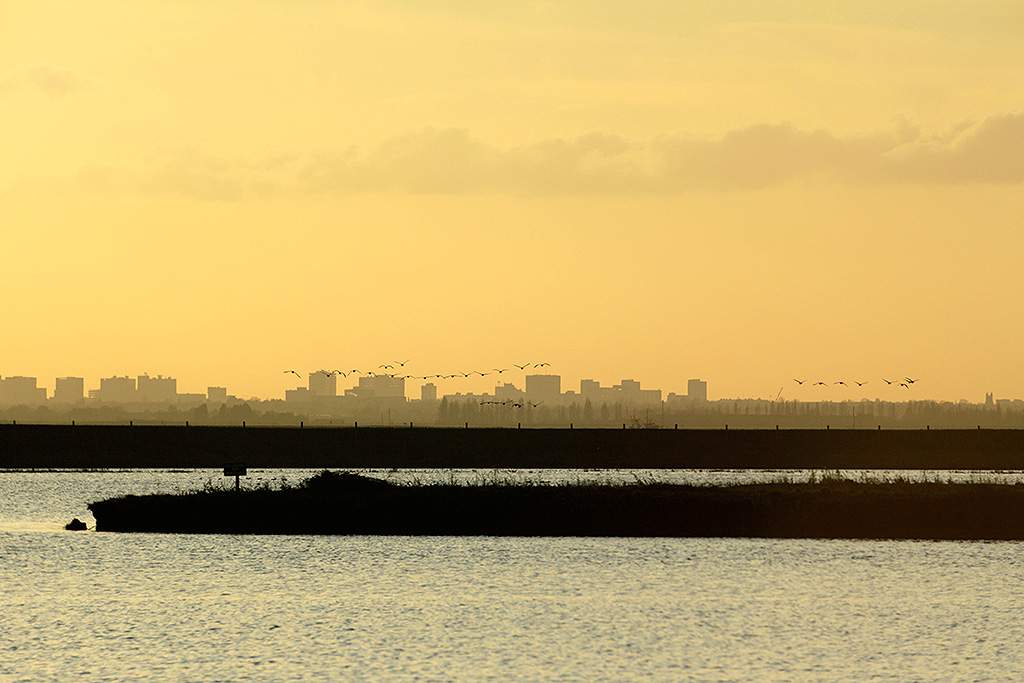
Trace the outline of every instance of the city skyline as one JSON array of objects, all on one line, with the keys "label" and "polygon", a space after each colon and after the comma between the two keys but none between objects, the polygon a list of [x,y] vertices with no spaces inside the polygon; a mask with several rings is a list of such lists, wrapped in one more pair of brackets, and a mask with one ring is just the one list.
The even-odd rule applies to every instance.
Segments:
[{"label": "city skyline", "polygon": [[[693,396],[696,390],[702,401],[709,400],[707,380],[689,378],[680,391],[646,385],[630,377],[621,377],[616,384],[609,385],[590,377],[580,376],[578,382],[564,381],[561,373],[547,372],[551,364],[545,362],[532,369],[529,364],[481,371],[408,375],[387,372],[400,366],[387,363],[378,364],[378,371],[344,371],[320,369],[303,373],[295,370],[283,371],[284,375],[297,375],[299,383],[289,382],[279,395],[261,396],[243,396],[228,392],[228,386],[207,384],[203,391],[179,392],[177,378],[160,374],[118,375],[96,378],[90,386],[86,378],[72,375],[57,377],[49,385],[32,375],[0,375],[0,405],[35,404],[49,401],[57,404],[89,399],[114,403],[148,403],[173,402],[179,398],[194,402],[202,400],[263,401],[301,401],[326,397],[374,394],[410,400],[421,399],[423,387],[431,387],[437,398],[468,396],[530,395],[543,400],[560,396],[593,398],[613,388],[637,396],[631,402],[667,402],[674,396]],[[781,385],[774,396],[718,395],[713,400],[794,401],[808,403],[881,400],[890,402],[923,401],[980,403],[993,401],[996,394],[986,390],[981,400],[976,396],[951,400],[920,393],[920,378],[895,374],[876,380],[843,380],[830,381],[793,378]],[[539,388],[549,379],[554,381],[554,389]],[[999,396],[1004,400],[1017,400],[1015,396]],[[18,396],[13,402],[8,396]]]}]

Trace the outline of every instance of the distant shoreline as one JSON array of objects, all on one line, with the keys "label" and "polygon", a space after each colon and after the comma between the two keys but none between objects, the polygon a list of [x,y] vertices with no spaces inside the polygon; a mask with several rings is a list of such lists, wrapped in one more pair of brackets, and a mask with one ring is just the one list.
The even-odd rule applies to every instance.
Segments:
[{"label": "distant shoreline", "polygon": [[401,485],[351,474],[322,472],[295,488],[236,491],[215,489],[172,495],[125,496],[89,503],[98,531],[160,533],[493,536],[706,537],[916,539],[951,540],[1024,540],[1024,486],[986,483],[863,482],[829,478],[803,483],[777,483],[711,486],[648,483],[532,485],[509,482],[479,485],[439,484]]},{"label": "distant shoreline", "polygon": [[342,428],[162,426],[0,425],[0,468],[218,468],[230,462],[257,468],[451,468],[780,469],[969,469],[1024,470],[1024,429],[923,430],[852,430],[568,429],[357,427]]}]

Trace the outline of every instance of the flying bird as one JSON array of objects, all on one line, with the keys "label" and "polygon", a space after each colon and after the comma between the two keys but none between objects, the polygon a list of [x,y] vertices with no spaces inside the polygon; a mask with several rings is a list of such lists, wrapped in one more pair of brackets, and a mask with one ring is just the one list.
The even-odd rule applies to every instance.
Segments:
[{"label": "flying bird", "polygon": [[908,384],[904,382],[900,382],[902,383],[899,383],[899,386],[903,388],[908,389],[910,388]]},{"label": "flying bird", "polygon": [[406,363],[410,362],[409,361],[407,358],[407,360],[401,361],[391,361],[399,367],[404,367]]},{"label": "flying bird", "polygon": [[513,366],[521,370],[525,370],[526,368],[530,367],[531,363],[527,363],[523,365],[515,364],[513,364]]},{"label": "flying bird", "polygon": [[865,382],[858,381],[853,382],[859,387],[863,387],[864,385],[868,383],[869,382],[863,381]]},{"label": "flying bird", "polygon": [[491,373],[487,372],[475,371],[475,374],[477,374],[482,377],[489,375]]},{"label": "flying bird", "polygon": [[284,373],[282,374],[292,374],[299,378],[301,380],[302,378],[300,374],[295,370],[287,370],[282,372]]},{"label": "flying bird", "polygon": [[839,380],[839,381],[832,383],[835,385],[840,385],[847,386],[847,385],[844,380]]},{"label": "flying bird", "polygon": [[812,386],[827,386],[827,384],[826,383],[822,381],[817,381],[819,382],[815,382]]},{"label": "flying bird", "polygon": [[494,371],[498,373],[498,374],[502,374],[504,372],[508,370],[508,368],[499,369],[497,368],[493,368],[492,371]]},{"label": "flying bird", "polygon": [[341,375],[343,378],[348,376],[349,373],[339,370],[333,370],[334,374],[339,375]]},{"label": "flying bird", "polygon": [[802,385],[805,384],[805,380],[796,379],[792,380],[798,384],[798,385]]},{"label": "flying bird", "polygon": [[909,384],[912,384],[916,383],[917,380],[913,379],[909,377],[904,377],[905,381]]},{"label": "flying bird", "polygon": [[543,363],[536,363],[532,366],[535,368],[548,367],[552,364],[545,362],[541,362]]},{"label": "flying bird", "polygon": [[394,365],[386,363],[382,364],[378,367],[382,369],[393,369]]},{"label": "flying bird", "polygon": [[542,401],[534,403],[535,402],[529,402],[530,407],[536,408],[543,404],[543,401]]},{"label": "flying bird", "polygon": [[885,378],[882,378],[884,382],[888,385],[893,385],[895,381],[891,381]]}]

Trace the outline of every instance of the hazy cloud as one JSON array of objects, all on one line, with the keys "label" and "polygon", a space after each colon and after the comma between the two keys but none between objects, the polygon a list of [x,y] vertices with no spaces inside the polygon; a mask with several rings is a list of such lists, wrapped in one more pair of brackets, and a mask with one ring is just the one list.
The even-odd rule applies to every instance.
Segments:
[{"label": "hazy cloud", "polygon": [[0,78],[0,92],[9,92],[19,90],[33,90],[52,95],[64,95],[81,88],[82,84],[80,79],[73,73],[65,70],[46,66],[40,66],[11,74]]},{"label": "hazy cloud", "polygon": [[[667,194],[698,190],[747,190],[795,182],[886,184],[1016,183],[1024,181],[1024,114],[1010,114],[958,126],[941,135],[926,136],[910,125],[862,137],[841,137],[825,131],[807,131],[786,124],[749,126],[712,139],[665,135],[648,141],[633,141],[617,135],[600,133],[504,148],[484,142],[462,129],[427,129],[401,136],[367,149],[352,148],[333,154],[282,157],[243,163],[203,158],[197,154],[183,154],[151,164],[138,189],[179,194],[205,199],[232,200],[278,192],[335,194],[363,192],[445,194],[498,193],[532,195],[600,194]],[[110,178],[110,170],[92,169],[91,177]]]}]

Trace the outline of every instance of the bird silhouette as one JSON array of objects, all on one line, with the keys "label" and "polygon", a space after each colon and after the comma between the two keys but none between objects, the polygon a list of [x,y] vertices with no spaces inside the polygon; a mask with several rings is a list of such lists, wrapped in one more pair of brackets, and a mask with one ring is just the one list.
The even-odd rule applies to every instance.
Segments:
[{"label": "bird silhouette", "polygon": [[325,370],[320,370],[315,374],[322,374],[326,376],[327,377],[331,377],[332,373]]},{"label": "bird silhouette", "polygon": [[833,383],[835,385],[840,385],[847,386],[846,382],[841,380]]},{"label": "bird silhouette", "polygon": [[408,358],[407,360],[401,361],[392,361],[393,363],[399,367],[404,367],[406,363],[410,362],[409,361]]},{"label": "bird silhouette", "polygon": [[910,388],[908,384],[904,382],[900,382],[902,383],[899,383],[899,386],[903,388],[908,389]]},{"label": "bird silhouette", "polygon": [[333,370],[334,374],[339,375],[340,375],[344,378],[348,376],[349,373],[339,370]]},{"label": "bird silhouette", "polygon": [[394,367],[392,364],[386,363],[378,366],[379,368],[384,369],[393,369]]},{"label": "bird silhouette", "polygon": [[546,367],[550,367],[551,364],[546,362],[541,362],[543,363],[537,363],[533,364],[533,367],[536,368]]},{"label": "bird silhouette", "polygon": [[863,387],[863,386],[868,383],[865,380],[864,382],[858,381],[854,381],[855,384],[859,387]]},{"label": "bird silhouette", "polygon": [[905,377],[904,380],[909,384],[913,384],[917,382],[918,380],[910,378],[911,377]]},{"label": "bird silhouette", "polygon": [[543,401],[542,401],[534,403],[535,402],[529,402],[530,407],[536,408],[543,404]]},{"label": "bird silhouette", "polygon": [[815,382],[812,386],[827,386],[827,384],[826,383],[822,381],[817,381],[819,382]]},{"label": "bird silhouette", "polygon": [[792,380],[798,384],[798,385],[802,385],[805,384],[805,380],[796,379]]},{"label": "bird silhouette", "polygon": [[882,378],[885,383],[890,386],[894,384],[896,382],[886,379],[887,378]]},{"label": "bird silhouette", "polygon": [[492,371],[496,372],[499,374],[501,374],[506,371],[510,369],[506,368],[501,369],[497,368],[492,368]]},{"label": "bird silhouette", "polygon": [[487,376],[491,373],[489,372],[487,372],[475,371],[475,374],[477,374],[482,377]]},{"label": "bird silhouette", "polygon": [[522,365],[517,364],[513,364],[513,366],[521,370],[525,370],[526,368],[530,367],[531,363],[527,363]]},{"label": "bird silhouette", "polygon": [[302,376],[295,370],[286,370],[282,372],[284,373],[282,374],[292,374],[294,375],[301,380]]}]

